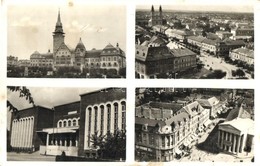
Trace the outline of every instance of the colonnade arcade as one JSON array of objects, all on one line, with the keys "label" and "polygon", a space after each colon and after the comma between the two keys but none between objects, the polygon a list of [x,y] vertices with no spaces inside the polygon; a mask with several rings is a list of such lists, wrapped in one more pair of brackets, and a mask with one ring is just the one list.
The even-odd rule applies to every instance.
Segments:
[{"label": "colonnade arcade", "polygon": [[34,117],[30,116],[32,117],[26,117],[18,119],[14,119],[12,122],[11,139],[11,147],[14,149],[33,150],[34,151],[33,147],[34,147],[33,143],[34,123]]}]

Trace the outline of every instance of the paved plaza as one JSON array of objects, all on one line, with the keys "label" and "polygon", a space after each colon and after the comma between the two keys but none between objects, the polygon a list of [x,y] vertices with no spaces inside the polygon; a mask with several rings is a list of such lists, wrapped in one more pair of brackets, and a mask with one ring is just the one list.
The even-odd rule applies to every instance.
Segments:
[{"label": "paved plaza", "polygon": [[55,161],[56,156],[48,156],[40,155],[39,151],[29,154],[27,153],[23,153],[9,152],[7,154],[7,161]]}]

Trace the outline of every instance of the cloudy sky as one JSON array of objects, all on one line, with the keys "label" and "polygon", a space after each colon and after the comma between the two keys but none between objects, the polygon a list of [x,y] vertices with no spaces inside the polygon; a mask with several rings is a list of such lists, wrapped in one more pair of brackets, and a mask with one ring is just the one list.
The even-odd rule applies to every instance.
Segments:
[{"label": "cloudy sky", "polygon": [[20,59],[29,59],[30,55],[36,50],[44,54],[49,48],[52,52],[52,43],[53,45],[52,32],[54,31],[59,8],[61,13],[61,20],[63,25],[63,29],[65,33],[65,43],[71,47],[75,48],[80,38],[80,36],[87,50],[94,48],[101,49],[105,47],[109,43],[115,46],[117,42],[121,48],[125,51],[126,43],[126,8],[123,6],[114,5],[112,6],[108,5],[104,6],[100,5],[84,5],[62,6],[33,5],[23,6],[19,5],[19,6],[10,5],[7,10],[8,38],[8,55],[16,56]]},{"label": "cloudy sky", "polygon": [[[64,104],[80,100],[80,96],[78,95],[97,90],[102,88],[59,88],[39,87],[26,87],[29,89],[32,96],[36,105],[38,105],[43,106],[48,108],[52,108],[55,106]],[[7,98],[15,107],[19,109],[23,109],[31,107],[32,105],[27,102],[24,98],[20,98],[18,92],[15,92],[7,91]],[[11,114],[8,110],[7,121],[7,127],[9,130],[10,124],[10,120]]]}]

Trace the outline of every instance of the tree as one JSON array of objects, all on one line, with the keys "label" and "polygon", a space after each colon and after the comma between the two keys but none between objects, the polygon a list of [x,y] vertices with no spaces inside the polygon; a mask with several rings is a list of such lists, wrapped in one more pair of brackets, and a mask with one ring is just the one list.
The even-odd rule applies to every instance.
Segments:
[{"label": "tree", "polygon": [[245,72],[241,69],[237,69],[236,71],[236,75],[240,77],[240,78],[245,76]]},{"label": "tree", "polygon": [[94,149],[97,149],[101,147],[105,136],[104,136],[100,133],[98,136],[98,131],[94,131],[96,132],[92,135],[91,134],[90,141],[90,142],[94,143],[92,145]]},{"label": "tree", "polygon": [[90,137],[90,141],[93,143],[93,147],[99,148],[98,149],[98,151],[99,157],[113,159],[118,159],[122,158],[125,159],[126,155],[126,133],[123,129],[122,131],[117,130],[113,133],[108,133],[104,136],[103,136],[100,134],[99,136],[97,132]]},{"label": "tree", "polygon": [[[30,104],[34,104],[32,105],[35,106],[34,101],[29,90],[29,89],[24,86],[9,86],[6,88],[12,92],[17,92],[21,93],[19,95],[19,97],[23,97],[24,98],[28,101],[29,101]],[[9,108],[9,111],[17,112],[18,110],[8,99],[7,102],[7,108]]]}]

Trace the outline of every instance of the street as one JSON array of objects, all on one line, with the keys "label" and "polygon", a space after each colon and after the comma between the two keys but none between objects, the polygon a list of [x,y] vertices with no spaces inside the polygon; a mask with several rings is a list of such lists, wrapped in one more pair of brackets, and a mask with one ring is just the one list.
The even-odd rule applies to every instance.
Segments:
[{"label": "street", "polygon": [[[236,70],[239,68],[235,66],[227,63],[221,58],[219,58],[212,56],[204,54],[203,56],[200,56],[200,60],[206,65],[203,67],[209,70],[211,67],[214,70],[221,70],[226,72],[226,76],[225,79],[232,79],[237,78],[232,76],[232,70]],[[251,75],[247,73],[246,74],[245,76],[248,78],[251,78]]]}]

